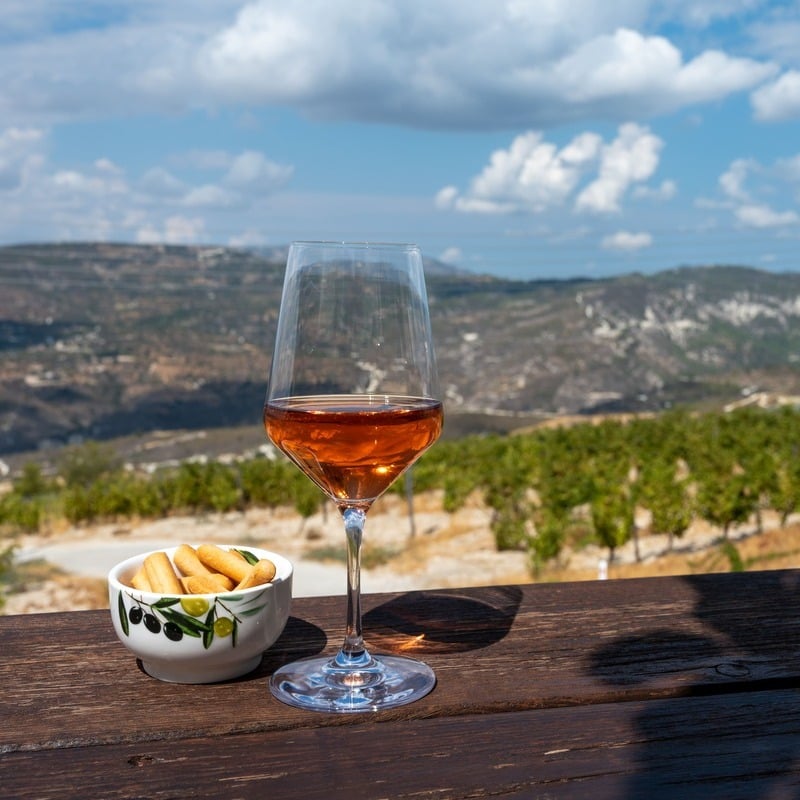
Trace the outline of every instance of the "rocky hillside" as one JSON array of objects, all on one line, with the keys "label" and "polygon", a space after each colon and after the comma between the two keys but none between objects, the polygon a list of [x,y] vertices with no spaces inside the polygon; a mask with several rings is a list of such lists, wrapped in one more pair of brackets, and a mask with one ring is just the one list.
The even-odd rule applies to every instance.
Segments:
[{"label": "rocky hillside", "polygon": [[475,282],[432,281],[439,353],[449,400],[458,408],[522,411],[537,410],[565,414],[658,409],[676,403],[715,399],[726,401],[754,391],[794,392],[798,386],[800,350],[800,274],[777,275],[734,266],[670,270],[653,276],[634,275],[598,281],[508,283],[499,281]]},{"label": "rocky hillside", "polygon": [[[102,439],[155,430],[215,428],[259,422],[283,276],[281,251],[258,253],[220,248],[71,244],[0,248],[0,455],[88,437]],[[491,428],[491,421],[562,414],[655,410],[675,403],[705,401],[730,402],[752,392],[800,393],[800,275],[767,273],[740,267],[683,268],[650,276],[634,275],[603,280],[517,282],[453,272],[433,263],[427,265],[432,318],[450,425],[463,430]]]}]

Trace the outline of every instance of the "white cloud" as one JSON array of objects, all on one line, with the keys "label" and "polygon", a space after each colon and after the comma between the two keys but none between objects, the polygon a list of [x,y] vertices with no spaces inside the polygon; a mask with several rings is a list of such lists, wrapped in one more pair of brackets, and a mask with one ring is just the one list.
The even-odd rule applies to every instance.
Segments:
[{"label": "white cloud", "polygon": [[675,181],[667,179],[661,182],[661,184],[655,187],[644,185],[636,186],[633,192],[633,197],[651,199],[661,201],[669,200],[676,196],[678,189]]},{"label": "white cloud", "polygon": [[95,160],[93,165],[98,172],[104,172],[112,175],[119,176],[124,175],[124,169],[116,164],[108,158],[102,157]]},{"label": "white cloud", "polygon": [[166,221],[164,231],[164,241],[167,243],[177,243],[192,244],[202,240],[205,229],[205,224],[203,220],[199,218],[188,218],[180,216],[171,216]]},{"label": "white cloud", "polygon": [[[661,113],[692,104],[722,98],[733,92],[749,89],[775,72],[774,66],[707,50],[687,62],[672,42],[661,36],[648,36],[624,26],[613,29],[594,17],[595,31],[579,25],[581,36],[553,36],[548,42],[537,36],[533,46],[525,46],[531,30],[506,10],[493,3],[490,16],[473,20],[476,27],[455,26],[446,45],[433,35],[423,41],[395,42],[397,31],[389,27],[377,32],[384,47],[377,47],[370,36],[367,47],[342,44],[332,53],[329,42],[318,42],[297,17],[275,19],[273,34],[283,33],[294,47],[289,74],[282,82],[264,80],[263,76],[286,71],[284,50],[241,25],[229,31],[209,53],[210,80],[221,90],[267,102],[290,102],[315,113],[338,118],[378,119],[428,127],[464,127],[543,126],[574,119],[577,115],[599,114],[619,118]],[[561,3],[561,25],[573,26],[577,3]],[[431,14],[434,32],[452,28],[451,18]],[[269,10],[263,5],[250,7],[261,22],[268,27]],[[359,53],[359,59],[342,59],[349,50]],[[361,27],[354,24],[353,37],[359,36]],[[465,51],[480,56],[464,60]]]},{"label": "white cloud", "polygon": [[159,197],[172,197],[184,194],[187,188],[184,182],[162,167],[154,167],[146,171],[139,181],[139,188],[146,193]]},{"label": "white cloud", "polygon": [[441,210],[446,210],[450,209],[454,206],[459,194],[458,189],[454,186],[450,185],[443,188],[436,194],[435,201],[436,207]]},{"label": "white cloud", "polygon": [[621,199],[632,184],[643,182],[651,177],[658,165],[660,151],[664,142],[646,128],[629,122],[621,127],[615,140],[602,148],[601,159],[598,177],[581,192],[576,201],[576,209],[599,213],[619,212]]},{"label": "white cloud", "polygon": [[576,107],[582,106],[607,113],[625,109],[630,116],[661,112],[728,94],[737,89],[748,88],[756,73],[763,79],[763,68],[753,63],[729,58],[723,54],[708,51],[685,63],[678,48],[662,36],[646,36],[635,30],[620,28],[612,33],[596,36],[588,39],[550,65],[538,70],[541,92],[549,85]]},{"label": "white cloud", "polygon": [[136,238],[137,242],[144,244],[162,243],[167,244],[195,244],[202,240],[205,232],[205,222],[200,218],[190,218],[179,215],[169,216],[165,221],[163,228],[160,229],[152,225],[143,226],[137,231]]},{"label": "white cloud", "polygon": [[653,242],[653,237],[648,232],[642,232],[636,233],[625,231],[620,231],[603,238],[601,245],[604,249],[631,252],[636,251],[651,246]]},{"label": "white cloud", "polygon": [[220,149],[216,150],[198,149],[191,149],[191,150],[171,156],[170,162],[175,166],[180,167],[188,167],[202,170],[221,171],[228,169],[231,165],[233,157],[228,151]]},{"label": "white cloud", "polygon": [[732,162],[726,171],[719,177],[719,184],[725,200],[716,207],[726,208],[732,212],[735,218],[742,226],[757,229],[778,228],[797,225],[800,221],[800,215],[794,210],[777,211],[770,205],[760,200],[761,196],[777,197],[786,186],[800,191],[800,153],[796,156],[777,160],[772,166],[764,166],[754,159],[738,159]]},{"label": "white cloud", "polygon": [[791,119],[800,118],[800,71],[791,70],[783,74],[775,81],[756,90],[751,96],[751,102],[757,119],[767,122],[777,122]]},{"label": "white cloud", "polygon": [[743,59],[734,59],[719,50],[710,50],[702,53],[686,64],[676,74],[672,89],[676,107],[694,103],[712,101],[743,89],[749,89],[775,74],[778,67],[774,64],[761,64]]},{"label": "white cloud", "polygon": [[679,18],[692,27],[703,28],[718,20],[722,20],[737,16],[745,12],[754,11],[766,4],[768,0],[666,0],[664,12],[670,18]]},{"label": "white cloud", "polygon": [[0,131],[0,235],[7,241],[31,240],[43,238],[64,239],[104,239],[119,231],[117,224],[121,209],[129,205],[132,196],[123,169],[107,157],[95,158],[91,166],[79,168],[55,168],[47,161],[51,133],[45,129],[12,127]]},{"label": "white cloud", "polygon": [[736,209],[735,216],[745,226],[758,229],[792,226],[800,223],[800,215],[792,210],[777,212],[765,205],[747,204]]},{"label": "white cloud", "polygon": [[212,184],[206,184],[191,189],[187,192],[182,201],[185,206],[196,207],[223,208],[231,205],[235,202],[236,198],[233,194],[222,187]]},{"label": "white cloud", "polygon": [[[422,128],[543,128],[591,115],[620,120],[644,117],[750,90],[776,73],[775,65],[711,50],[686,55],[667,37],[646,32],[654,15],[667,21],[684,20],[690,7],[707,20],[725,17],[722,3],[687,4],[674,13],[654,0],[563,0],[559,1],[491,0],[386,3],[373,0],[332,3],[325,0],[221,0],[212,4],[178,0],[166,2],[119,0],[118,11],[103,25],[83,25],[77,11],[69,26],[45,5],[35,30],[20,24],[18,38],[5,42],[0,57],[0,117],[10,122],[96,118],[117,113],[184,112],[191,109],[282,104],[318,117],[387,122]],[[751,3],[740,0],[733,7],[744,11]],[[50,24],[52,35],[36,35]]]},{"label": "white cloud", "polygon": [[796,155],[788,158],[779,158],[776,164],[777,173],[783,176],[789,181],[797,184],[797,188],[800,189],[800,152]]},{"label": "white cloud", "polygon": [[[254,223],[246,219],[271,191],[285,185],[292,175],[292,167],[271,161],[264,154],[253,150],[231,155],[222,151],[196,151],[170,161],[185,168],[180,176],[160,165],[150,167],[129,180],[126,169],[107,156],[96,157],[89,166],[56,166],[48,162],[49,133],[42,129],[13,127],[0,131],[0,236],[6,239],[35,238],[71,240],[136,237],[139,241],[190,241],[193,231],[203,235],[207,232],[207,221],[185,210],[198,209],[215,213],[214,222],[226,239],[236,238],[238,230]],[[213,172],[209,181],[197,182],[196,170]],[[168,223],[153,223],[154,218],[167,219]]]},{"label": "white cloud", "polygon": [[158,230],[152,224],[146,224],[139,228],[136,233],[136,241],[140,244],[156,244],[162,242],[162,237]]},{"label": "white cloud", "polygon": [[[540,213],[565,205],[576,192],[575,210],[594,213],[619,212],[622,199],[630,187],[648,180],[657,168],[663,142],[646,127],[631,123],[621,125],[616,138],[606,145],[597,133],[582,132],[561,148],[545,140],[541,132],[531,131],[516,137],[508,149],[493,152],[486,167],[471,182],[467,191],[462,196],[454,186],[444,187],[436,196],[436,207],[474,213]],[[662,191],[666,197],[674,190],[674,184],[667,182]],[[597,175],[580,190],[581,181],[595,171]]]},{"label": "white cloud", "polygon": [[122,173],[101,168],[93,173],[88,173],[75,170],[58,170],[51,177],[51,188],[58,193],[62,193],[89,195],[96,197],[107,197],[111,195],[126,194],[129,190]]},{"label": "white cloud", "polygon": [[453,246],[447,248],[439,255],[439,260],[448,264],[458,264],[461,260],[463,255],[461,249]]},{"label": "white cloud", "polygon": [[749,174],[756,170],[758,165],[751,159],[736,159],[729,167],[727,171],[720,176],[719,180],[719,184],[723,192],[729,199],[741,202],[748,202],[750,198],[750,194],[745,187],[745,182]]},{"label": "white cloud", "polygon": [[[225,165],[225,171],[218,183],[209,183],[189,188],[182,199],[183,205],[193,207],[223,208],[248,202],[249,195],[260,196],[285,186],[293,174],[293,166],[279,164],[270,160],[261,152],[250,150],[224,158],[222,153],[213,151],[190,159],[196,164],[201,164],[208,169]],[[161,175],[162,179],[169,181],[166,175]]]},{"label": "white cloud", "polygon": [[581,133],[561,149],[544,139],[540,132],[530,131],[515,138],[507,150],[497,150],[491,154],[488,165],[471,182],[468,192],[462,197],[452,185],[443,189],[437,194],[437,205],[441,207],[454,206],[458,211],[485,213],[504,213],[522,211],[537,213],[563,204],[574,190],[583,174],[597,157],[603,140],[595,133]]},{"label": "white cloud", "polygon": [[262,153],[255,151],[245,151],[234,158],[224,179],[227,185],[238,188],[256,187],[260,189],[273,189],[286,185],[293,173],[293,167],[276,163],[265,157]]},{"label": "white cloud", "polygon": [[[312,0],[305,5],[309,13],[305,14],[292,1],[279,5],[269,2],[255,2],[245,5],[239,12],[235,22],[211,38],[199,54],[198,69],[209,83],[233,92],[240,97],[259,95],[268,100],[298,98],[323,86],[337,83],[340,76],[350,74],[359,58],[369,59],[369,43],[381,38],[381,26],[376,25],[372,37],[365,36],[370,26],[376,23],[375,14],[366,13],[360,18],[360,11],[368,12],[367,4],[351,3],[336,10],[327,3],[321,4]],[[356,56],[342,39],[347,34],[363,36],[363,49]],[[330,37],[330,31],[337,29],[338,36]]]},{"label": "white cloud", "polygon": [[269,243],[269,239],[262,231],[246,230],[241,233],[230,237],[227,242],[230,247],[239,248],[246,248],[263,246]]},{"label": "white cloud", "polygon": [[777,61],[786,67],[800,67],[800,50],[797,45],[800,40],[800,19],[796,12],[793,16],[785,14],[765,15],[748,26],[748,35],[751,41],[750,49],[751,53],[764,56]]},{"label": "white cloud", "polygon": [[44,136],[43,130],[29,128],[25,129],[15,128],[10,128],[0,133],[0,192],[19,189],[30,175],[39,167],[42,161],[41,146]]}]

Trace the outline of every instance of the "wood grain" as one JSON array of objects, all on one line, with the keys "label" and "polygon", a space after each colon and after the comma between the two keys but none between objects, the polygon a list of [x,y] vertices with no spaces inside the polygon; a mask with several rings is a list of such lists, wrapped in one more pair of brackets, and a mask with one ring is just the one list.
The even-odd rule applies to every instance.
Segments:
[{"label": "wood grain", "polygon": [[417,655],[432,665],[439,681],[433,693],[415,704],[372,715],[339,716],[300,711],[280,704],[269,695],[267,678],[280,663],[338,647],[344,616],[344,598],[297,599],[285,632],[254,673],[237,681],[205,686],[168,685],[146,676],[114,636],[108,611],[0,617],[0,795],[12,797],[148,798],[263,797],[365,797],[703,797],[711,785],[721,797],[794,797],[800,752],[800,571],[743,574],[480,588],[364,597],[365,631],[371,649]]},{"label": "wood grain", "polygon": [[754,692],[746,698],[736,694],[476,715],[255,733],[230,736],[15,753],[0,758],[0,786],[15,786],[17,800],[61,800],[64,796],[110,800],[263,798],[268,797],[341,800],[417,800],[421,798],[670,798],[772,798],[793,796],[800,784],[800,700],[794,691]]}]

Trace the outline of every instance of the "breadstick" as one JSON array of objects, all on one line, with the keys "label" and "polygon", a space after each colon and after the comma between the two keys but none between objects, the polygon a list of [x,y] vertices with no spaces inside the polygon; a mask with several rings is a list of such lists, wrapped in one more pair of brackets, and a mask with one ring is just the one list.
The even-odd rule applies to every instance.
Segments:
[{"label": "breadstick", "polygon": [[130,584],[132,587],[141,591],[151,591],[151,586],[144,565],[143,564],[130,580]]},{"label": "breadstick", "polygon": [[250,566],[241,555],[233,551],[226,551],[214,545],[205,544],[197,547],[197,555],[201,562],[209,568],[228,576],[238,583],[242,581],[248,573]]},{"label": "breadstick", "polygon": [[272,561],[265,559],[260,559],[256,564],[251,567],[249,573],[239,583],[235,588],[238,590],[248,588],[270,582],[274,577],[276,573],[276,568]]},{"label": "breadstick", "polygon": [[162,550],[148,556],[143,562],[152,591],[164,594],[174,594],[179,595],[183,594],[183,588],[173,568],[168,556]]},{"label": "breadstick", "polygon": [[[190,575],[181,579],[188,594],[210,594],[228,591],[233,587],[223,583],[214,575]],[[231,580],[226,576],[219,576],[224,578],[229,581]]]},{"label": "breadstick", "polygon": [[207,575],[211,571],[200,561],[194,548],[186,544],[181,544],[176,550],[173,556],[173,561],[175,565],[185,576],[194,575]]},{"label": "breadstick", "polygon": [[227,575],[219,572],[210,572],[207,576],[221,587],[218,591],[228,591],[234,588],[236,581],[235,581]]},{"label": "breadstick", "polygon": [[198,557],[196,551],[191,546],[184,544],[178,548],[173,556],[173,561],[180,571],[185,577],[194,576],[209,576],[221,587],[216,591],[225,591],[233,589],[236,582],[228,576],[216,571],[211,570],[206,567]]}]

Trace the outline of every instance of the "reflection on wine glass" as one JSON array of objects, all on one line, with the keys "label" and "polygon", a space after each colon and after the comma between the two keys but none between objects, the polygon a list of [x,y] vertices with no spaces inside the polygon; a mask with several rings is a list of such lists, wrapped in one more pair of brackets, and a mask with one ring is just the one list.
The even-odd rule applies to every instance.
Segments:
[{"label": "reflection on wine glass", "polygon": [[428,693],[435,684],[434,672],[425,664],[403,656],[369,654],[362,638],[360,594],[360,550],[366,513],[377,498],[440,436],[443,406],[439,397],[421,252],[415,245],[356,243],[298,242],[290,246],[264,415],[265,430],[271,441],[333,500],[342,514],[347,542],[347,618],[344,642],[335,657],[318,657],[291,663],[274,672],[270,684],[274,696],[291,705],[324,711],[347,712],[384,709],[411,702]]}]

